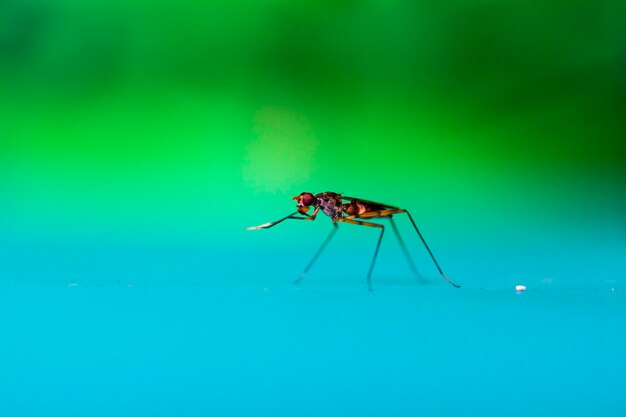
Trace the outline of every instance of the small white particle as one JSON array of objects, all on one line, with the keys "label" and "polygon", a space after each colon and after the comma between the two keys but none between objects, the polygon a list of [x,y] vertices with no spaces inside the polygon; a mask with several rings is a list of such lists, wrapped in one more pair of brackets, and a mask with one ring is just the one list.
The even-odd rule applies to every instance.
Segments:
[{"label": "small white particle", "polygon": [[522,285],[516,285],[515,289],[519,292],[524,291],[526,290],[526,286]]}]

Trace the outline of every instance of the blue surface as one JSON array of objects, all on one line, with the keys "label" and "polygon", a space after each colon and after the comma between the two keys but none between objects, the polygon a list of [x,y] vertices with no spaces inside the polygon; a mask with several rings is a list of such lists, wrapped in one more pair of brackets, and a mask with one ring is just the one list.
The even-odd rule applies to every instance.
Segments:
[{"label": "blue surface", "polygon": [[439,285],[419,286],[406,282],[384,282],[379,278],[374,292],[367,292],[363,281],[355,282],[307,279],[300,287],[276,278],[266,284],[157,284],[80,280],[43,284],[3,283],[0,287],[0,416],[300,416],[556,416],[622,416],[626,414],[626,297],[617,289],[606,288],[582,290],[556,288],[549,285],[517,294],[514,290],[460,289]]}]

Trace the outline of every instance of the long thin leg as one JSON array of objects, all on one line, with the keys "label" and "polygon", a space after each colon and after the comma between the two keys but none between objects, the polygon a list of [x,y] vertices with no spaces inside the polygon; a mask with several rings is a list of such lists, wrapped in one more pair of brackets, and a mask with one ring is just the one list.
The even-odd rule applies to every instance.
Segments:
[{"label": "long thin leg", "polygon": [[406,260],[410,268],[414,275],[421,284],[426,284],[427,282],[420,273],[417,268],[411,257],[409,252],[406,246],[392,217],[388,216],[393,230],[401,247],[404,254]]},{"label": "long thin leg", "polygon": [[408,211],[402,210],[407,214],[417,233],[426,248],[432,259],[439,272],[444,279],[456,288],[460,288],[460,286],[451,281],[444,273],[438,263],[433,254],[422,235],[412,217]]},{"label": "long thin leg", "polygon": [[368,290],[372,292],[371,277],[372,273],[380,246],[384,233],[384,226],[376,223],[367,222],[355,220],[347,218],[338,218],[337,221],[364,226],[380,228],[381,229],[381,233],[378,240],[371,264],[368,272],[367,279]]},{"label": "long thin leg", "polygon": [[347,219],[362,218],[370,218],[387,217],[396,214],[406,213],[408,216],[417,233],[429,254],[440,274],[445,280],[456,288],[460,288],[460,286],[451,281],[443,272],[437,261],[418,228],[412,217],[408,211],[404,209],[396,209],[392,210],[380,210],[347,217]]},{"label": "long thin leg", "polygon": [[276,221],[266,223],[256,226],[247,227],[246,230],[253,230],[266,229],[274,226],[288,219],[303,220],[312,221],[314,220],[318,210],[316,209],[313,215],[304,217],[296,216],[299,212],[295,212],[288,215]]},{"label": "long thin leg", "polygon": [[309,270],[316,261],[330,241],[337,231],[339,226],[333,221],[333,228],[327,237],[312,258],[305,268],[299,276],[295,281],[296,284],[300,283],[304,278]]}]

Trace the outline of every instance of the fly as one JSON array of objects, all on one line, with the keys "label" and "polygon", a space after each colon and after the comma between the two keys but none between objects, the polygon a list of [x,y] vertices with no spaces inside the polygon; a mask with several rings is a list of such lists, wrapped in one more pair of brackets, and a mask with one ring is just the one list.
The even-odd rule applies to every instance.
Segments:
[{"label": "fly", "polygon": [[[397,237],[408,263],[413,272],[419,277],[419,274],[393,220],[392,216],[396,214],[406,214],[433,261],[441,276],[453,286],[459,288],[460,286],[451,281],[443,272],[409,212],[405,209],[364,199],[343,196],[339,193],[325,192],[314,195],[309,192],[304,192],[292,198],[297,202],[297,211],[278,220],[247,228],[247,230],[256,230],[270,228],[288,219],[313,221],[320,210],[332,220],[334,227],[307,265],[296,281],[297,283],[302,280],[326,247],[338,229],[338,223],[345,223],[369,227],[380,228],[380,233],[367,277],[368,290],[372,290],[371,277],[385,229],[384,225],[360,219],[371,219],[386,218],[390,219],[392,228]],[[308,213],[313,206],[312,215]]]}]

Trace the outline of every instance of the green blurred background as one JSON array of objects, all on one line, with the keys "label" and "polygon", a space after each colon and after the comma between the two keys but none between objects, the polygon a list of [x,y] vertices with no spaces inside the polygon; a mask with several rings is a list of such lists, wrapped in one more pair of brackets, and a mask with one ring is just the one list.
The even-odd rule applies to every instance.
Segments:
[{"label": "green blurred background", "polygon": [[[333,191],[410,208],[448,275],[468,287],[499,287],[521,281],[570,287],[624,283],[626,267],[626,165],[626,2],[615,0],[536,3],[528,0],[501,2],[330,1],[298,2],[280,1],[26,1],[0,1],[0,213],[1,279],[5,282],[25,280],[61,281],[82,279],[210,282],[292,280],[331,227],[325,217],[312,224],[285,224],[270,231],[246,232],[243,227],[277,219],[294,209],[290,197],[303,191]],[[345,230],[321,263],[317,279],[337,280],[320,271],[325,266],[355,282],[363,278],[375,241],[371,230]],[[408,276],[398,250],[382,251],[377,276]],[[436,277],[435,271],[412,236],[410,242],[425,276]]]}]

